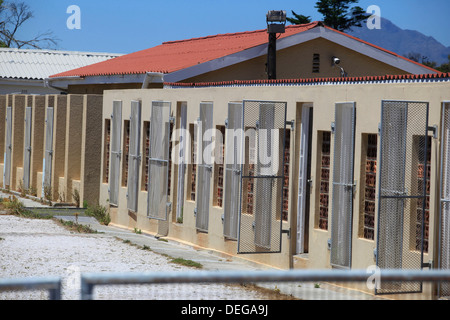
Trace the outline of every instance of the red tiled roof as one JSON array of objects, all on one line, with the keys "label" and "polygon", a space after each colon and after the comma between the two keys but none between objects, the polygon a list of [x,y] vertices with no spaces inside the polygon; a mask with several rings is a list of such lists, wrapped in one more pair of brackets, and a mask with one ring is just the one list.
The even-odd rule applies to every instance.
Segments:
[{"label": "red tiled roof", "polygon": [[[268,42],[267,29],[260,30],[216,35],[184,40],[165,42],[158,46],[122,56],[106,61],[80,68],[50,76],[51,78],[77,76],[83,77],[90,76],[118,75],[123,74],[142,74],[149,72],[171,73],[177,71],[242,51],[264,44]],[[438,71],[408,59],[395,53],[362,40],[331,28],[324,26],[322,22],[317,21],[307,24],[286,26],[286,32],[280,35],[280,39],[284,38],[321,26],[338,33],[415,64],[430,70],[430,72],[439,73]]]},{"label": "red tiled roof", "polygon": [[343,83],[366,82],[370,81],[373,82],[392,81],[403,80],[417,80],[450,79],[450,73],[436,73],[431,74],[419,74],[415,75],[411,74],[397,75],[373,76],[355,77],[340,78],[336,77],[328,78],[315,78],[293,79],[260,80],[239,80],[216,82],[188,83],[171,83],[167,82],[163,84],[166,86],[181,87],[197,87],[199,88],[204,87],[227,86],[265,85],[276,84],[284,84],[288,85],[290,84],[333,83]]},{"label": "red tiled roof", "polygon": [[[260,30],[217,35],[185,40],[165,42],[158,46],[119,57],[114,59],[84,67],[53,75],[50,77],[83,76],[117,75],[120,74],[142,74],[148,72],[153,72],[170,73],[219,58],[264,44],[268,42],[267,29]],[[319,22],[313,22],[308,24],[287,26],[286,33],[282,34],[280,38],[286,37],[312,29],[322,24]]]}]

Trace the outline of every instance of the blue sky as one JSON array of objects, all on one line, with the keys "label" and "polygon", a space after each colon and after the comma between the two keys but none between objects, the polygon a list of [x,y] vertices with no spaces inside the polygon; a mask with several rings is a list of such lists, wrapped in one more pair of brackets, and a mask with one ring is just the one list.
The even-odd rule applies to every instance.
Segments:
[{"label": "blue sky", "polygon": [[[66,50],[119,53],[129,53],[159,45],[165,41],[185,39],[209,35],[261,29],[265,28],[265,15],[268,10],[286,10],[289,16],[292,10],[312,17],[313,20],[321,20],[321,16],[314,7],[317,0],[164,0],[54,0],[22,0],[29,4],[34,13],[34,18],[21,28],[20,38],[32,38],[36,33],[51,30],[59,40],[57,49]],[[365,9],[372,5],[378,5],[381,10],[381,16],[390,20],[403,29],[416,30],[433,37],[446,46],[450,46],[450,0],[360,0],[359,5]],[[67,19],[71,16],[65,12],[70,5],[78,5],[81,11],[81,30],[71,30],[67,28]]]}]

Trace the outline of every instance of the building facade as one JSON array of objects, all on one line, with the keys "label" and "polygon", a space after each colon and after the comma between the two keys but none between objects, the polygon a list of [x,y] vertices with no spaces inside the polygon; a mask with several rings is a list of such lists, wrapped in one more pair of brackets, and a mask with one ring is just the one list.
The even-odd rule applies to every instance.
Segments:
[{"label": "building facade", "polygon": [[[385,269],[414,269],[446,267],[448,244],[446,209],[446,173],[447,120],[450,83],[448,76],[417,78],[365,78],[347,82],[331,81],[312,83],[252,82],[211,84],[203,88],[172,85],[164,89],[106,91],[103,102],[102,175],[100,186],[100,203],[109,207],[113,223],[132,230],[136,228],[157,236],[170,238],[284,269],[293,268],[323,269],[328,268],[365,269],[373,265]],[[409,293],[429,297],[437,294],[437,288],[417,285],[409,287],[382,287],[377,293]]]}]

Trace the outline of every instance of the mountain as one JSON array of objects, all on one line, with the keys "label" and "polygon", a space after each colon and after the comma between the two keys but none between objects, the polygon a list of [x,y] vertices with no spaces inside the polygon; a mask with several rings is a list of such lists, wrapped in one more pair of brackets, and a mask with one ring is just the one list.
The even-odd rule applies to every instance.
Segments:
[{"label": "mountain", "polygon": [[347,31],[347,33],[358,38],[386,49],[394,52],[400,55],[405,56],[411,53],[419,54],[426,58],[429,61],[435,61],[438,66],[448,62],[448,57],[450,54],[450,47],[446,47],[435,39],[433,37],[427,36],[417,31],[401,29],[389,20],[381,17],[381,29],[375,29],[371,30],[364,25],[360,28],[355,28],[351,31]]}]

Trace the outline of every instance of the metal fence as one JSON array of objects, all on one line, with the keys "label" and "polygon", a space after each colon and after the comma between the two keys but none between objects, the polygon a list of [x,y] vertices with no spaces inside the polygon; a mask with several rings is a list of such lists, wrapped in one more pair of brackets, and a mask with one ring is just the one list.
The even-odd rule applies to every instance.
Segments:
[{"label": "metal fence", "polygon": [[[414,270],[382,270],[374,268],[366,270],[299,270],[279,271],[275,270],[263,271],[207,271],[173,272],[123,273],[82,273],[77,291],[80,300],[224,300],[228,299],[233,300],[366,300],[392,298],[392,295],[384,296],[375,295],[373,290],[383,284],[390,283],[415,283],[420,282],[427,283],[430,292],[419,295],[403,294],[396,299],[416,299],[420,300],[431,299],[438,299],[437,290],[441,284],[450,284],[450,270],[432,270],[428,271]],[[69,290],[74,288],[65,288],[65,282],[60,278],[40,278],[14,280],[0,280],[0,291],[27,290],[48,290],[50,299],[57,300],[64,299],[64,290]],[[214,291],[231,291],[229,297],[214,295]],[[240,296],[238,290],[247,290]]]}]

